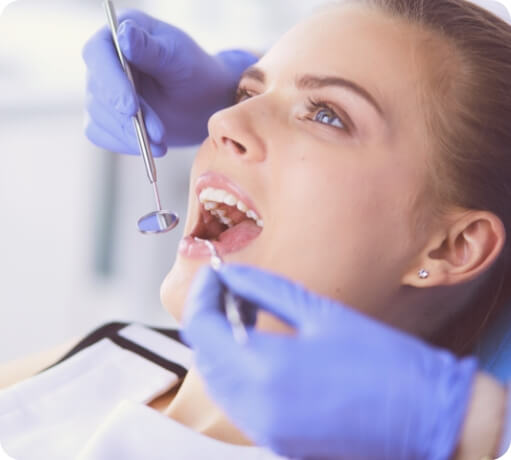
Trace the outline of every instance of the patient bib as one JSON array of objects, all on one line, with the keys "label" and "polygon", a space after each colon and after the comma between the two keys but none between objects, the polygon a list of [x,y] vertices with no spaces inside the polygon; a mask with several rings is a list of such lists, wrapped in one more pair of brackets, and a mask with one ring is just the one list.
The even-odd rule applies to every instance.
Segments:
[{"label": "patient bib", "polygon": [[182,425],[147,406],[128,401],[124,401],[115,409],[98,429],[77,458],[79,460],[110,460],[114,459],[133,460],[149,459],[154,460],[202,460],[206,459],[231,460],[274,460],[283,459],[261,448],[236,446],[218,441],[200,434]]},{"label": "patient bib", "polygon": [[135,324],[111,323],[90,334],[56,365],[37,375],[0,392],[0,445],[14,460],[69,460],[78,458],[83,460],[200,459],[279,459],[262,448],[236,446],[214,440],[185,427],[145,405],[170,389],[183,379],[192,361],[192,351],[181,343],[177,331],[150,328]]}]

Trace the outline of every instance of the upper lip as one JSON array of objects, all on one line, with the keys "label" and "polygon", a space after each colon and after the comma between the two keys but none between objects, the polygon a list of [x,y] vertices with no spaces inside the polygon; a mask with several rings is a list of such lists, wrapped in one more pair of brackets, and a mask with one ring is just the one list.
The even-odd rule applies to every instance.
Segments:
[{"label": "upper lip", "polygon": [[210,171],[200,175],[196,182],[195,191],[198,198],[203,189],[210,187],[224,190],[233,195],[238,200],[242,201],[249,209],[254,211],[260,218],[262,217],[259,211],[256,207],[250,196],[235,183],[224,175],[217,172]]}]

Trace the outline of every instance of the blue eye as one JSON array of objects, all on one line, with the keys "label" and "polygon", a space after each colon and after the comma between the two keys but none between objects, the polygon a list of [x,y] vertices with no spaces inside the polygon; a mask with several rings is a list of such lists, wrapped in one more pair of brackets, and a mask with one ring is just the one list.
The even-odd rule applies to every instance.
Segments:
[{"label": "blue eye", "polygon": [[324,108],[318,111],[317,111],[313,119],[318,122],[324,124],[343,129],[345,128],[345,126],[341,119],[329,108]]},{"label": "blue eye", "polygon": [[349,120],[347,124],[344,120],[349,117],[345,114],[343,117],[339,116],[336,110],[327,102],[323,101],[318,101],[309,97],[307,107],[308,111],[313,115],[310,120],[318,123],[323,124],[338,130],[341,130],[350,135],[352,130],[352,125]]},{"label": "blue eye", "polygon": [[[353,124],[346,113],[343,117],[338,115],[335,109],[328,103],[324,101],[318,101],[308,98],[307,109],[309,113],[306,118],[317,123],[329,126],[336,129],[341,130],[350,135],[353,129]],[[257,95],[240,85],[237,90],[235,98],[235,104],[240,103]],[[338,110],[344,113],[342,109]],[[343,121],[347,119],[347,123]]]}]

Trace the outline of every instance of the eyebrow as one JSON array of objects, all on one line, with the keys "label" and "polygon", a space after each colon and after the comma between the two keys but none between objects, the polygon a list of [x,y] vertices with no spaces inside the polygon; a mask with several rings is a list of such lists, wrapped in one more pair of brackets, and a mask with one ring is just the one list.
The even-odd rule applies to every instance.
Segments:
[{"label": "eyebrow", "polygon": [[[348,89],[356,93],[370,103],[380,116],[384,117],[384,113],[380,105],[374,97],[365,89],[352,81],[343,78],[332,76],[324,76],[307,74],[298,77],[296,81],[297,88],[302,89],[316,89],[333,86],[336,86]],[[240,79],[247,78],[255,80],[263,84],[266,82],[266,75],[260,68],[253,66],[245,70]]]}]

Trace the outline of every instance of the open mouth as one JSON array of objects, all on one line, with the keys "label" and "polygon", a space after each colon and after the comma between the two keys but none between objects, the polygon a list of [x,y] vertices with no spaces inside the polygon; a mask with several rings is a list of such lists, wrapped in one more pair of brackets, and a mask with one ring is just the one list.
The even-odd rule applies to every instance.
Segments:
[{"label": "open mouth", "polygon": [[261,233],[264,227],[264,222],[249,197],[225,177],[215,173],[207,173],[198,179],[196,189],[199,202],[199,215],[195,227],[189,236],[182,241],[180,247],[180,253],[193,257],[202,257],[210,255],[206,245],[194,239],[207,240],[212,242],[220,255],[237,251],[246,246]]}]

